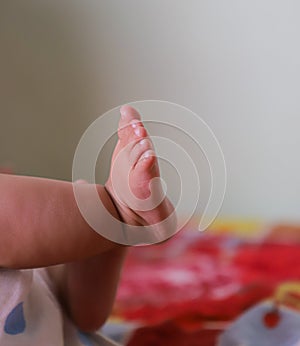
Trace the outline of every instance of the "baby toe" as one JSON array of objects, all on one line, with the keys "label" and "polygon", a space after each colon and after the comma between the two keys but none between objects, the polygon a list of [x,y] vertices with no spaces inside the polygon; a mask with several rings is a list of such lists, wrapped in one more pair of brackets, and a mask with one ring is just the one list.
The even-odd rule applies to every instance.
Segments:
[{"label": "baby toe", "polygon": [[[145,151],[144,151],[136,163],[135,168],[140,171],[146,171],[144,172],[145,174],[147,170],[149,174],[150,170],[155,164],[157,160],[156,159],[156,155],[153,149],[149,149]],[[153,174],[153,172],[150,173]]]},{"label": "baby toe", "polygon": [[135,166],[145,152],[153,149],[153,146],[151,140],[148,138],[143,138],[143,139],[137,142],[136,143],[133,147],[130,153],[129,159],[132,166]]}]

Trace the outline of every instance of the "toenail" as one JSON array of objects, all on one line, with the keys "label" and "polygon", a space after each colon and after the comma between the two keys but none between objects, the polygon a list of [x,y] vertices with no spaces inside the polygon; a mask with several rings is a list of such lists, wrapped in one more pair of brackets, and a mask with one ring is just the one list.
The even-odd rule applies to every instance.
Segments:
[{"label": "toenail", "polygon": [[135,136],[141,137],[143,135],[142,132],[142,127],[136,127],[134,131],[134,133],[137,135]]},{"label": "toenail", "polygon": [[148,139],[143,139],[138,143],[142,146],[146,146],[144,147],[148,146],[149,149],[152,148],[152,142]]},{"label": "toenail", "polygon": [[148,150],[142,155],[141,159],[146,159],[150,157],[150,156],[154,156],[154,154],[153,150]]},{"label": "toenail", "polygon": [[120,110],[121,118],[124,119],[126,118],[126,111],[125,108],[124,110],[122,106]]},{"label": "toenail", "polygon": [[138,120],[132,120],[130,123],[132,127],[132,128],[136,128],[138,126],[139,122]]},{"label": "toenail", "polygon": [[147,142],[147,139],[143,139],[138,143],[142,146],[146,146]]}]

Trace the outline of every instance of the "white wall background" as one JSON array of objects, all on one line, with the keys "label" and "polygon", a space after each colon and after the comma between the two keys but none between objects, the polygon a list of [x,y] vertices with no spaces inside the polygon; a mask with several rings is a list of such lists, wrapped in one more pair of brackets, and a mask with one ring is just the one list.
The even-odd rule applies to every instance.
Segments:
[{"label": "white wall background", "polygon": [[300,163],[298,151],[300,146],[300,20],[300,1],[251,0],[203,1],[163,0],[142,1],[60,0],[0,0],[0,146],[0,164],[12,163],[18,173],[70,179],[74,150],[84,129],[103,112],[126,102],[143,99],[162,99],[182,104],[200,115],[210,126],[218,138],[224,151],[228,172],[228,188],[221,214],[225,216],[261,217],[267,220],[300,219]]}]

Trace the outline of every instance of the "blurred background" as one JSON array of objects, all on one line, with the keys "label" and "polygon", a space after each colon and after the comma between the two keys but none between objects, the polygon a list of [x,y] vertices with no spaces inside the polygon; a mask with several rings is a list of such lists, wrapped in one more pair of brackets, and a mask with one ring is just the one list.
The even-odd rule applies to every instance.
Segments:
[{"label": "blurred background", "polygon": [[[33,175],[70,180],[74,152],[81,135],[91,122],[110,109],[127,102],[145,99],[156,99],[174,102],[189,108],[204,119],[218,138],[225,156],[228,176],[227,191],[220,216],[225,217],[257,218],[269,221],[298,221],[300,217],[300,163],[298,152],[300,145],[300,103],[299,99],[300,81],[299,15],[300,5],[299,1],[248,1],[230,0],[225,2],[204,0],[200,1],[160,0],[145,1],[49,0],[0,0],[0,147],[0,166],[11,167],[18,174]],[[106,177],[111,143],[103,159],[102,181]]]}]

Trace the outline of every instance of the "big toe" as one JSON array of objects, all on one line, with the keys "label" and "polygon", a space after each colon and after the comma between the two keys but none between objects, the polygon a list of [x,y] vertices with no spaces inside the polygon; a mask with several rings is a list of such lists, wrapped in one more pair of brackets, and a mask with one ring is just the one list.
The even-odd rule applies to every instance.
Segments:
[{"label": "big toe", "polygon": [[121,116],[121,120],[128,121],[130,121],[134,119],[140,120],[141,118],[141,117],[137,110],[133,107],[129,105],[123,105],[120,109]]},{"label": "big toe", "polygon": [[128,105],[123,105],[120,110],[121,115],[119,124],[118,133],[119,138],[124,146],[125,145],[132,141],[141,140],[147,136],[147,132],[142,123],[140,115],[136,109]]}]

